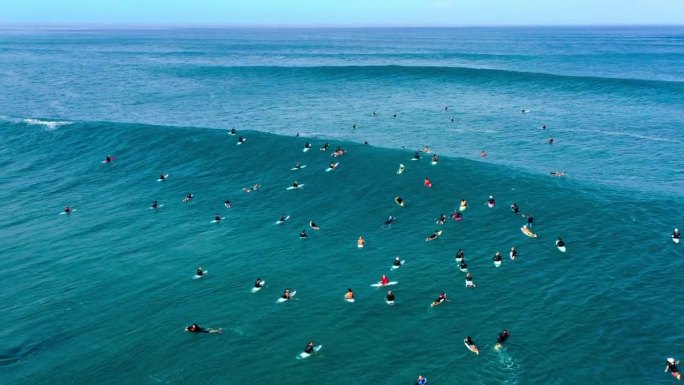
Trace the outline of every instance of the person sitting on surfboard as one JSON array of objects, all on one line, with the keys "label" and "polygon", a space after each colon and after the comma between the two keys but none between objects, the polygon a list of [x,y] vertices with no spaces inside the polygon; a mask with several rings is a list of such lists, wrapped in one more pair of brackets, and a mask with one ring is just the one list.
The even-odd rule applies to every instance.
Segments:
[{"label": "person sitting on surfboard", "polygon": [[294,180],[296,181],[294,181],[292,186],[295,188],[298,188],[299,184],[298,181]]},{"label": "person sitting on surfboard", "polygon": [[458,211],[454,211],[451,215],[452,218],[457,221],[460,221],[462,217],[462,214]]},{"label": "person sitting on surfboard", "polygon": [[499,334],[497,340],[497,345],[500,347],[505,341],[509,336],[509,334],[506,329],[503,329]]},{"label": "person sitting on surfboard", "polygon": [[516,257],[517,259],[517,251],[514,246],[513,248],[512,246],[510,253],[510,257],[513,261]]},{"label": "person sitting on surfboard", "polygon": [[473,283],[473,279],[471,273],[467,273],[466,278],[466,287],[475,287],[477,286]]},{"label": "person sitting on surfboard", "polygon": [[282,212],[279,220],[280,222],[284,222],[286,219],[285,215]]},{"label": "person sitting on surfboard", "polygon": [[230,200],[226,200],[224,203],[224,204],[226,208],[230,208],[231,207],[231,203]]},{"label": "person sitting on surfboard", "polygon": [[105,160],[107,163],[112,161],[112,159],[111,155],[108,154]]},{"label": "person sitting on surfboard", "polygon": [[381,285],[385,285],[389,283],[389,279],[384,275],[382,275],[381,282],[380,280]]},{"label": "person sitting on surfboard", "polygon": [[282,298],[285,299],[289,300],[291,298],[291,294],[289,290],[290,289],[285,289],[284,294],[283,292]]},{"label": "person sitting on surfboard", "polygon": [[202,276],[203,274],[203,270],[201,266],[199,266],[196,273],[197,276]]},{"label": "person sitting on surfboard", "polygon": [[459,248],[456,254],[456,257],[455,257],[457,260],[460,259],[462,260],[464,257],[464,252]]},{"label": "person sitting on surfboard", "polygon": [[349,288],[345,295],[345,299],[348,300],[354,299],[354,294],[351,288]]},{"label": "person sitting on surfboard", "polygon": [[302,238],[305,238],[309,235],[307,235],[305,230],[302,230],[299,235],[301,239]]},{"label": "person sitting on surfboard", "polygon": [[194,323],[193,324],[185,328],[185,329],[187,332],[198,333],[208,333],[209,331],[201,327]]},{"label": "person sitting on surfboard", "polygon": [[680,239],[680,233],[676,227],[671,235],[673,239]]},{"label": "person sitting on surfboard", "polygon": [[333,162],[330,162],[329,167],[329,168],[334,169],[336,169],[337,165]]},{"label": "person sitting on surfboard", "polygon": [[259,278],[257,278],[254,285],[255,288],[261,288],[263,285],[263,281]]},{"label": "person sitting on surfboard", "polygon": [[417,151],[414,155],[413,159],[418,160],[420,159],[420,156],[418,152]]},{"label": "person sitting on surfboard", "polygon": [[489,196],[488,200],[488,204],[490,205],[494,205],[495,203],[495,202],[492,196]]},{"label": "person sitting on surfboard", "polygon": [[438,162],[438,158],[436,154],[434,155],[433,156],[431,161],[434,163],[437,163]]},{"label": "person sitting on surfboard", "polygon": [[155,200],[152,205],[151,207],[154,209],[157,209],[158,207],[158,202]]},{"label": "person sitting on surfboard", "polygon": [[313,354],[314,352],[314,342],[312,341],[310,341],[307,345],[304,350],[305,353],[309,354]]},{"label": "person sitting on surfboard", "polygon": [[395,266],[401,266],[401,262],[400,257],[397,256],[394,261],[393,264]]},{"label": "person sitting on surfboard", "polygon": [[487,153],[483,150],[481,152],[481,157],[487,157]]},{"label": "person sitting on surfboard", "polygon": [[467,201],[464,199],[462,199],[460,203],[460,207],[463,209],[467,208],[468,204],[467,206]]},{"label": "person sitting on surfboard", "polygon": [[218,212],[215,216],[215,221],[217,222],[221,221],[222,218],[221,217],[219,213]]},{"label": "person sitting on surfboard", "polygon": [[388,291],[387,295],[386,296],[386,301],[393,301],[395,300],[394,293],[393,295],[392,291]]},{"label": "person sitting on surfboard", "polygon": [[427,383],[427,378],[426,378],[421,375],[419,375],[417,380],[415,384],[416,385],[426,385]]},{"label": "person sitting on surfboard", "polygon": [[306,142],[304,146],[304,148],[311,148],[311,144],[308,142]]},{"label": "person sitting on surfboard", "polygon": [[519,208],[517,204],[515,203],[514,203],[510,206],[512,210],[515,214],[518,214],[519,212]]},{"label": "person sitting on surfboard", "polygon": [[445,293],[443,291],[438,297],[432,304],[432,306],[436,306],[441,304],[442,303],[447,300],[447,297]]},{"label": "person sitting on surfboard", "polygon": [[502,257],[500,252],[497,252],[493,258],[493,261],[496,262],[500,262],[502,261]]},{"label": "person sitting on surfboard", "polygon": [[391,225],[396,218],[390,215],[386,221],[383,223],[386,225]]},{"label": "person sitting on surfboard", "polygon": [[235,133],[236,135],[236,130],[237,129],[233,128],[230,130],[230,134],[234,135]]},{"label": "person sitting on surfboard", "polygon": [[161,174],[160,175],[158,179],[162,180],[166,179],[166,177],[163,173]]},{"label": "person sitting on surfboard", "polygon": [[681,377],[681,376],[678,370],[677,364],[679,364],[679,361],[677,361],[673,358],[668,358],[666,361],[667,367],[666,365],[665,372],[669,371],[670,373],[671,371],[672,376],[678,379],[678,381]]},{"label": "person sitting on surfboard", "polygon": [[67,214],[70,214],[71,210],[70,206],[65,206],[64,212]]},{"label": "person sitting on surfboard", "polygon": [[461,270],[465,270],[467,269],[467,265],[464,258],[463,258],[460,263],[459,267]]},{"label": "person sitting on surfboard", "polygon": [[565,246],[564,241],[559,237],[556,242],[556,245],[557,247],[561,247]]}]

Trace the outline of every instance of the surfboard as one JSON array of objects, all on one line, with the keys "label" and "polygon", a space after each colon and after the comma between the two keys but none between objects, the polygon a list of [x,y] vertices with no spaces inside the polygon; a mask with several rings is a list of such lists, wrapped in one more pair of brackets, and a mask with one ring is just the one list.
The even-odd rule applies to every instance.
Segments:
[{"label": "surfboard", "polygon": [[261,290],[264,286],[266,282],[267,281],[263,280],[261,282],[261,286],[257,287],[252,287],[251,292],[254,293],[255,293]]},{"label": "surfboard", "polygon": [[237,145],[241,145],[247,140],[245,139],[241,140],[243,141],[239,141],[235,144]]},{"label": "surfboard", "polygon": [[461,268],[459,264],[459,270],[465,273],[469,272],[468,271],[467,267],[465,268]]},{"label": "surfboard", "polygon": [[479,355],[479,351],[477,347],[473,344],[474,345],[468,345],[467,340],[468,339],[464,339],[464,344],[469,350],[477,355]]},{"label": "surfboard", "polygon": [[296,187],[292,186],[287,187],[286,190],[290,190],[299,189],[303,187],[304,185],[305,184],[300,184]]},{"label": "surfboard", "polygon": [[459,211],[463,212],[464,211],[466,210],[468,206],[467,205],[465,206],[461,206],[459,207]]},{"label": "surfboard", "polygon": [[517,258],[516,254],[515,256],[512,250],[509,254],[511,260],[515,260]]},{"label": "surfboard", "polygon": [[398,269],[399,268],[404,265],[405,260],[401,260],[400,263],[402,263],[398,266],[396,265],[392,265],[391,269],[394,270]]},{"label": "surfboard", "polygon": [[502,263],[502,261],[494,261],[495,268],[496,267],[500,267]]},{"label": "surfboard", "polygon": [[375,287],[379,287],[390,286],[398,284],[398,281],[391,281],[384,285],[379,282],[377,283],[372,284],[369,286]]},{"label": "surfboard", "polygon": [[442,234],[442,230],[440,230],[432,234],[437,236],[432,237],[432,235],[426,238],[426,242],[429,241],[435,240],[436,239]]},{"label": "surfboard", "polygon": [[466,280],[465,282],[465,286],[466,288],[470,287],[475,288],[476,286],[473,281],[470,281]]},{"label": "surfboard", "polygon": [[310,220],[309,225],[313,230],[319,230],[320,228],[312,221],[311,222]]},{"label": "surfboard", "polygon": [[70,214],[72,212],[74,212],[78,210],[74,208],[71,208],[69,213],[66,213],[68,212],[63,211],[58,214],[61,215]]},{"label": "surfboard", "polygon": [[335,170],[338,165],[339,165],[339,162],[335,163],[334,164],[335,167],[329,167],[324,171],[329,172]]},{"label": "surfboard", "polygon": [[556,245],[558,250],[562,252],[566,252],[566,247],[564,246],[558,246],[558,241],[556,241]]},{"label": "surfboard", "polygon": [[401,163],[396,173],[398,174],[402,174],[404,172],[405,168],[406,167],[402,164]]},{"label": "surfboard", "polygon": [[157,182],[161,182],[168,178],[169,176],[169,174],[164,174],[164,179],[159,178],[158,177]]},{"label": "surfboard", "polygon": [[394,302],[393,300],[391,301],[390,301],[386,300],[386,303],[389,305],[394,305],[395,300]]},{"label": "surfboard", "polygon": [[295,167],[291,168],[291,170],[297,170],[302,169],[308,167],[305,165],[301,165],[299,168]]},{"label": "surfboard", "polygon": [[151,206],[147,208],[153,210],[155,209],[158,209],[164,207],[164,204],[158,204],[156,208]]},{"label": "surfboard", "polygon": [[676,238],[672,237],[672,241],[676,244],[679,244],[680,240],[680,238]]},{"label": "surfboard", "polygon": [[[223,333],[223,329],[221,328],[209,328],[205,329],[206,334],[207,333],[213,334],[217,333],[221,334]],[[198,333],[196,332],[190,332],[188,327],[184,328],[184,331],[192,333]]]},{"label": "surfboard", "polygon": [[496,204],[492,203],[489,202],[487,203],[489,208],[493,208],[495,205]]},{"label": "surfboard", "polygon": [[[282,296],[275,302],[280,303],[285,302],[289,300],[289,299],[283,298],[282,299]],[[291,292],[290,293],[290,299],[292,298],[296,295],[296,290]]]},{"label": "surfboard", "polygon": [[404,207],[405,202],[402,199],[401,201],[397,198],[395,198],[395,201],[399,206]]},{"label": "surfboard", "polygon": [[111,157],[111,159],[112,160],[108,161],[106,159],[101,162],[104,164],[110,163],[116,159],[116,157]]},{"label": "surfboard", "polygon": [[301,151],[306,152],[308,152],[310,148],[311,147],[306,147]]},{"label": "surfboard", "polygon": [[459,265],[460,263],[463,259],[463,257],[456,256],[455,259],[457,263],[458,261]]},{"label": "surfboard", "polygon": [[[215,219],[210,222],[211,223],[219,223],[220,221]],[[227,217],[221,217],[220,216],[221,220],[223,220]]]},{"label": "surfboard", "polygon": [[[297,359],[304,359],[310,357],[312,354],[304,352],[301,352],[297,357]],[[314,347],[314,353],[318,352],[322,347],[322,345],[317,345],[319,346]]]},{"label": "surfboard", "polygon": [[435,165],[439,162],[435,161],[431,161],[432,166],[433,165]]},{"label": "surfboard", "polygon": [[529,237],[533,238],[537,238],[537,234],[531,231],[527,226],[523,226],[522,228],[521,226],[521,231],[526,235]]},{"label": "surfboard", "polygon": [[208,272],[208,270],[204,270],[202,275],[197,275],[197,274],[192,277],[194,279],[200,279],[204,277]]},{"label": "surfboard", "polygon": [[285,217],[284,220],[280,220],[276,221],[275,222],[276,225],[281,224],[288,220],[290,217],[289,215]]},{"label": "surfboard", "polygon": [[350,303],[354,303],[355,301],[355,299],[353,298],[349,299],[345,298],[345,301]]},{"label": "surfboard", "polygon": [[185,197],[182,201],[184,203],[186,203],[192,199],[192,198]]}]

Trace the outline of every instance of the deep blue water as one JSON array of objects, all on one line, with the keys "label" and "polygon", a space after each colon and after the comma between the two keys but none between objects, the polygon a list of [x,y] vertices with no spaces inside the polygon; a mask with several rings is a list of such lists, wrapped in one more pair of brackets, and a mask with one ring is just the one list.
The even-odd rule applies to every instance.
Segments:
[{"label": "deep blue water", "polygon": [[[0,219],[0,301],[5,321],[0,336],[0,383],[184,383],[405,384],[424,374],[431,384],[478,383],[605,383],[654,384],[675,381],[662,371],[666,356],[683,357],[682,310],[677,294],[682,285],[682,250],[668,238],[673,227],[683,227],[684,163],[681,158],[684,120],[684,28],[390,29],[276,30],[200,29],[97,30],[89,29],[5,29],[0,32],[0,196],[7,214]],[[537,239],[526,238],[518,229],[526,222],[507,207],[514,202],[534,216]],[[368,286],[384,274],[397,281],[395,307],[384,304],[384,290]],[[449,214],[463,197],[471,203],[461,223],[434,224],[439,213]],[[466,289],[453,255],[462,247],[478,288]],[[225,329],[223,335],[191,335],[181,330],[192,322]],[[428,144],[441,162],[409,161],[415,151]],[[324,346],[320,353],[303,361],[294,358],[311,339]],[[326,172],[331,149],[339,145],[347,150],[335,172]],[[497,333],[506,327],[512,334],[502,353],[493,350]],[[298,292],[293,302],[274,304],[286,286]],[[429,303],[443,290],[452,301],[430,310]],[[469,334],[482,352],[476,357],[461,344]],[[267,287],[253,295],[249,290],[257,276],[267,280]],[[233,127],[248,140],[241,146],[224,130]],[[347,288],[354,288],[358,300],[352,305],[341,300]],[[210,272],[201,281],[190,278],[199,264]],[[391,260],[399,254],[407,263],[390,273]],[[504,254],[503,266],[495,269],[491,259],[498,250]],[[444,235],[431,243],[423,239],[441,226]],[[562,255],[553,245],[561,235],[569,249]],[[399,218],[390,228],[380,226],[389,214]],[[283,212],[292,218],[281,226],[273,224]],[[286,191],[295,179],[306,185],[300,190]],[[364,250],[354,246],[360,234],[368,241]],[[250,194],[240,190],[257,183],[264,187]],[[507,257],[511,245],[520,251],[514,262]],[[70,215],[58,215],[67,204],[78,209]],[[209,223],[217,212],[227,218],[220,224]],[[402,209],[393,202],[397,194],[408,202]],[[298,160],[309,167],[298,171],[289,170]],[[108,153],[117,157],[110,165],[100,163]],[[492,210],[485,205],[490,194],[498,201]],[[162,171],[171,175],[164,183],[155,181]],[[147,208],[155,199],[165,206],[157,210]],[[187,204],[180,201],[191,191],[196,197]],[[561,179],[548,174],[560,169],[567,174]],[[302,152],[304,142],[313,142],[313,150]],[[430,190],[422,185],[426,176],[434,183]],[[327,141],[332,148],[325,152],[317,149]],[[305,227],[310,238],[297,239]],[[322,230],[307,228],[312,219]],[[395,174],[401,162],[407,172]]]}]

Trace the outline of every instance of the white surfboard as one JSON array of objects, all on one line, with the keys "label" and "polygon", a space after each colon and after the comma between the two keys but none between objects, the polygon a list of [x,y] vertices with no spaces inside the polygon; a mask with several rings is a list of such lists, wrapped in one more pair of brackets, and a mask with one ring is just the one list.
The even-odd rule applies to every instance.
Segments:
[{"label": "white surfboard", "polygon": [[404,172],[405,168],[406,167],[402,164],[401,163],[396,173],[398,174],[402,174]]},{"label": "white surfboard", "polygon": [[164,207],[164,204],[158,204],[156,208],[151,206],[147,208],[153,210],[155,209],[158,209]]},{"label": "white surfboard", "polygon": [[285,217],[284,220],[281,221],[281,220],[276,221],[275,223],[276,225],[281,224],[288,220],[290,217],[289,215]]},{"label": "white surfboard", "polygon": [[465,282],[465,286],[466,288],[471,287],[476,287],[476,286],[473,281],[470,281],[466,280]]},{"label": "white surfboard", "polygon": [[500,267],[502,263],[502,261],[494,261],[495,268],[496,267]]},{"label": "white surfboard", "polygon": [[211,223],[218,223],[222,221],[223,219],[224,221],[226,217],[221,217],[220,216],[221,220],[217,220],[215,219],[210,222]]},{"label": "white surfboard", "polygon": [[379,282],[377,283],[372,284],[369,286],[376,287],[381,287],[394,285],[398,284],[398,281],[391,281],[384,285]]},{"label": "white surfboard", "polygon": [[558,241],[556,241],[556,245],[558,250],[562,252],[566,252],[566,247],[564,246],[558,246]]},{"label": "white surfboard", "polygon": [[[304,352],[302,352],[296,357],[299,359],[304,359],[310,357],[312,354]],[[319,352],[322,347],[322,345],[317,345],[319,346],[314,347],[314,353]]]},{"label": "white surfboard", "polygon": [[311,147],[306,147],[301,151],[306,152],[308,152],[310,148]]},{"label": "white surfboard", "polygon": [[511,260],[515,260],[517,257],[518,256],[514,255],[512,251],[509,254]]},{"label": "white surfboard", "polygon": [[[282,299],[282,295],[276,302],[279,303],[285,302],[289,300],[289,299],[283,298]],[[296,294],[296,290],[290,292],[290,299],[294,297]]]},{"label": "white surfboard", "polygon": [[392,265],[391,269],[394,270],[398,269],[399,268],[404,265],[405,260],[401,260],[400,263],[402,263],[398,266],[396,265]]},{"label": "white surfboard", "polygon": [[235,144],[238,145],[242,145],[246,140],[247,139],[243,139],[243,141],[239,141]]},{"label": "white surfboard", "polygon": [[487,203],[489,208],[493,208],[495,205],[496,204],[492,203],[489,202]]},{"label": "white surfboard", "polygon": [[431,161],[432,166],[433,165],[435,165],[439,162],[435,161]]},{"label": "white surfboard", "polygon": [[437,239],[441,235],[443,231],[441,230],[438,231],[434,233],[433,232],[434,237],[430,236],[425,239],[427,241],[425,242],[431,241]]},{"label": "white surfboard", "polygon": [[353,298],[349,299],[345,298],[345,301],[350,303],[354,303],[355,301],[355,299]]},{"label": "white surfboard", "polygon": [[164,174],[164,179],[159,178],[158,177],[157,182],[161,182],[168,178],[169,176],[169,174]]},{"label": "white surfboard", "polygon": [[208,272],[208,270],[204,270],[202,275],[197,275],[197,274],[192,277],[194,279],[199,279],[204,277]]},{"label": "white surfboard", "polygon": [[69,213],[68,213],[64,211],[60,212],[59,215],[65,215],[70,213],[73,212],[77,211],[77,209],[73,208],[71,208]]},{"label": "white surfboard", "polygon": [[459,270],[465,273],[469,272],[468,271],[467,267],[465,268],[461,268],[459,265]]},{"label": "white surfboard", "polygon": [[319,231],[320,227],[316,225],[312,220],[311,222],[310,220],[309,225],[312,229],[317,231],[318,229]]},{"label": "white surfboard", "polygon": [[295,167],[291,168],[291,170],[297,170],[302,169],[307,167],[307,165],[300,165],[300,167],[299,168]]},{"label": "white surfboard", "polygon": [[335,170],[339,164],[339,162],[335,163],[334,164],[335,167],[329,167],[324,171],[329,172]]},{"label": "white surfboard", "polygon": [[386,300],[386,303],[389,305],[394,305],[395,301],[391,300],[393,301],[390,301]]},{"label": "white surfboard", "polygon": [[462,212],[466,210],[468,206],[461,206],[459,207],[459,211],[460,211]]},{"label": "white surfboard", "polygon": [[263,280],[261,282],[261,286],[257,287],[252,287],[251,292],[254,293],[255,293],[261,290],[264,286],[266,282],[267,281]]},{"label": "white surfboard", "polygon": [[303,185],[305,184],[300,184],[296,187],[292,186],[287,187],[286,190],[290,190],[299,189],[305,186]]},{"label": "white surfboard", "polygon": [[680,240],[680,238],[676,238],[672,237],[672,239],[675,244],[679,244]]},{"label": "white surfboard", "polygon": [[479,355],[479,351],[477,347],[473,344],[474,345],[468,345],[467,341],[468,340],[464,339],[464,345],[472,352],[478,355]]}]

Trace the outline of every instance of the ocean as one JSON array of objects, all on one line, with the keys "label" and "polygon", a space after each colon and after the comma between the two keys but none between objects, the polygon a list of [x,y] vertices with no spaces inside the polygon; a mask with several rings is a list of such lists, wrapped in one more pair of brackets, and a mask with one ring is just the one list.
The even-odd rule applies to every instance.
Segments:
[{"label": "ocean", "polygon": [[[412,384],[420,374],[431,384],[668,384],[676,380],[662,371],[667,357],[684,358],[683,306],[676,293],[684,286],[682,248],[669,239],[674,227],[684,228],[684,109],[684,27],[557,28],[177,29],[7,28],[0,29],[0,196],[6,211],[0,222],[0,300],[4,324],[0,332],[0,382],[10,384],[233,384]],[[477,288],[466,288],[454,256],[461,248]],[[385,304],[386,289],[371,287],[384,273],[394,282],[395,306]],[[520,231],[527,219],[508,208],[514,202],[534,218],[535,239]],[[437,224],[436,219],[457,209],[462,198],[470,203],[461,220]],[[183,328],[193,323],[223,330],[223,334],[185,333]],[[323,348],[310,358],[296,359],[310,340]],[[512,335],[499,352],[493,348],[503,327]],[[298,291],[292,301],[276,304],[285,287]],[[481,351],[477,356],[462,345],[470,335]],[[450,301],[434,308],[429,305],[443,291]],[[249,291],[259,276],[267,285],[256,294]],[[415,162],[410,159],[425,146],[433,151]],[[389,269],[396,255],[407,262],[397,270]],[[349,287],[355,291],[355,304],[342,300]],[[504,265],[495,268],[491,258],[500,250]],[[198,265],[209,272],[201,279],[192,279]],[[558,236],[566,242],[565,254],[554,247]],[[437,240],[424,241],[435,230],[444,231]],[[382,225],[389,214],[398,218],[390,227]],[[346,151],[341,157],[330,157],[338,145]],[[330,161],[340,162],[337,170],[325,172]],[[359,235],[367,241],[363,250],[355,245]],[[518,259],[508,258],[510,247],[518,249]],[[282,213],[291,217],[284,224],[275,224]],[[67,205],[77,209],[68,215],[60,214]],[[490,194],[497,201],[494,208],[486,206]],[[286,190],[296,179],[303,188]],[[256,184],[262,188],[249,193],[242,191]],[[297,161],[308,167],[291,171]]]}]

